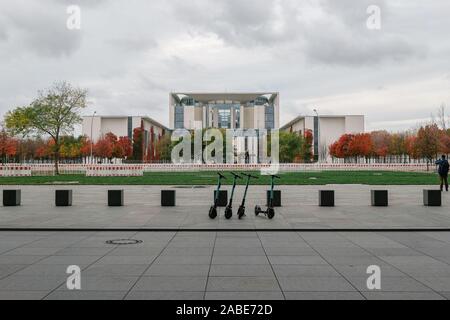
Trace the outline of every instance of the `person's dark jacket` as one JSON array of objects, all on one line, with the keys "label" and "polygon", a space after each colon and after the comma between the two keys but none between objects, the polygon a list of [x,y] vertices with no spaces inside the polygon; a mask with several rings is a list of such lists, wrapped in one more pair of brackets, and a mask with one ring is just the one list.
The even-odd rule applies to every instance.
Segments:
[{"label": "person's dark jacket", "polygon": [[439,166],[438,169],[439,176],[440,175],[444,176],[448,175],[449,169],[449,164],[448,160],[444,159],[437,160],[435,164]]}]

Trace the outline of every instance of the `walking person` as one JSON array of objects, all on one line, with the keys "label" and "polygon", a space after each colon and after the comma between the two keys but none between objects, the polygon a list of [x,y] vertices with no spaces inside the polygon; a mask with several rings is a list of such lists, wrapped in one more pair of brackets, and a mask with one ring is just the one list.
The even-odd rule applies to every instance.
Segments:
[{"label": "walking person", "polygon": [[245,153],[245,162],[247,165],[250,161],[248,160],[250,160],[250,156],[248,150],[246,150]]},{"label": "walking person", "polygon": [[438,173],[440,177],[440,190],[443,191],[443,189],[444,183],[447,193],[449,189],[448,179],[449,167],[449,163],[445,155],[442,155],[440,160],[437,160],[435,164],[438,165]]}]

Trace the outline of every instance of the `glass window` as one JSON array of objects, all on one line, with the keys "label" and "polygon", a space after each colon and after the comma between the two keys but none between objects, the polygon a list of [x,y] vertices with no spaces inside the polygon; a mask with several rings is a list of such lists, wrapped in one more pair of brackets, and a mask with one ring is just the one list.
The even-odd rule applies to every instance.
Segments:
[{"label": "glass window", "polygon": [[273,105],[269,105],[265,107],[265,128],[268,129],[274,129],[274,107]]},{"label": "glass window", "polygon": [[219,109],[218,114],[219,112],[219,128],[231,128],[231,110],[229,109]]},{"label": "glass window", "polygon": [[183,129],[184,127],[184,107],[179,105],[177,106],[175,106],[175,129]]}]

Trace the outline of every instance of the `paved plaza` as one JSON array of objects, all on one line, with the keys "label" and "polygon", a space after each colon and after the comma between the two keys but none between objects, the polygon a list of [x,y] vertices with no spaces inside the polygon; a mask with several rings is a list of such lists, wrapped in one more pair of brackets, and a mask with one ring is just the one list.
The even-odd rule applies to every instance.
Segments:
[{"label": "paved plaza", "polygon": [[[83,231],[79,232],[33,231],[2,231],[0,235],[0,299],[245,299],[450,299],[450,232],[328,232],[216,231],[104,232]],[[366,285],[367,276],[366,271],[369,264],[381,267],[381,290],[369,290]],[[81,290],[68,290],[66,284],[68,265],[78,265],[81,269]],[[107,245],[106,240],[129,238],[142,240],[142,243],[131,245]]]},{"label": "paved plaza", "polygon": [[[254,204],[265,204],[266,186],[252,186],[247,205],[248,213],[243,220],[223,218],[223,207],[216,220],[207,217],[214,187],[138,186],[9,186],[2,189],[20,188],[22,192],[22,206],[0,208],[0,260],[0,299],[273,299],[450,299],[450,232],[437,230],[450,228],[449,194],[443,193],[443,207],[424,207],[422,200],[422,190],[436,186],[388,186],[381,187],[357,185],[313,186],[281,186],[277,188],[282,191],[282,207],[277,208],[274,220],[253,216]],[[370,189],[389,189],[390,207],[370,207]],[[70,264],[81,267],[81,290],[67,290],[67,268]],[[54,190],[73,189],[73,207],[54,207]],[[367,268],[372,265],[381,267],[381,290],[369,290],[367,286]],[[125,189],[125,207],[107,207],[107,189]],[[336,193],[336,207],[328,208],[317,206],[320,189],[334,189]],[[175,189],[177,193],[177,207],[160,207],[160,189]],[[123,245],[107,244],[107,240],[129,238],[141,240],[139,244]],[[242,189],[239,185],[236,195],[235,211],[241,199]],[[56,228],[88,229],[84,231],[61,231]],[[396,231],[392,229],[426,229],[419,231]],[[130,229],[130,231],[114,231],[114,229]],[[357,229],[375,229],[362,232]],[[188,231],[199,228],[205,231]],[[6,230],[17,228],[25,231]]]},{"label": "paved plaza", "polygon": [[[3,186],[2,189],[20,188],[22,192],[22,207],[0,207],[0,228],[42,228],[157,229],[164,228],[176,230],[187,229],[229,230],[242,229],[256,230],[267,229],[367,229],[450,228],[450,193],[443,193],[443,207],[424,207],[423,202],[423,189],[436,189],[436,186],[378,186],[356,185],[299,186],[280,186],[276,188],[282,191],[282,207],[276,209],[276,214],[273,220],[255,216],[253,212],[255,204],[264,205],[267,186],[251,186],[249,192],[246,217],[242,220],[238,220],[235,214],[231,220],[224,219],[224,208],[219,208],[219,217],[214,220],[208,219],[208,210],[213,201],[214,186],[42,186]],[[370,189],[389,189],[389,207],[370,207],[370,193]],[[54,207],[55,189],[73,189],[73,207]],[[125,207],[107,207],[107,189],[125,189]],[[318,207],[318,192],[322,189],[335,189],[336,207]],[[160,193],[161,189],[177,190],[177,207],[160,207]],[[243,186],[237,186],[233,211],[236,214],[243,192]],[[223,188],[230,191],[230,185]]]}]

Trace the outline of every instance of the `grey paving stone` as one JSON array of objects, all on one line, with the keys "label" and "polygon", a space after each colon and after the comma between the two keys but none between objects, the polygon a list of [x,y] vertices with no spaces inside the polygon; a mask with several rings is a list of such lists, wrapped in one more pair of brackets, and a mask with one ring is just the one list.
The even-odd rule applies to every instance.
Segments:
[{"label": "grey paving stone", "polygon": [[3,255],[14,255],[24,256],[28,255],[43,256],[52,255],[54,254],[61,249],[57,248],[53,248],[39,247],[28,248],[24,247],[20,247],[10,251],[9,251]]},{"label": "grey paving stone", "polygon": [[365,300],[364,296],[357,292],[284,292],[286,300]]},{"label": "grey paving stone", "polygon": [[438,294],[434,292],[377,292],[374,291],[370,292],[361,292],[368,300],[445,300],[445,298]]},{"label": "grey paving stone", "polygon": [[43,259],[36,263],[39,264],[50,265],[54,264],[71,265],[77,265],[79,266],[91,264],[100,258],[100,256],[50,256],[48,257]]},{"label": "grey paving stone", "polygon": [[0,290],[0,300],[38,300],[42,299],[47,295],[48,291],[13,291],[7,290],[9,291],[4,291],[3,287],[1,292]]},{"label": "grey paving stone", "polygon": [[205,298],[207,300],[284,300],[284,297],[281,291],[277,291],[271,292],[272,291],[258,292],[238,292],[240,291],[232,292],[215,292],[207,291]]},{"label": "grey paving stone", "polygon": [[0,255],[0,265],[5,264],[17,265],[18,264],[31,264],[36,262],[44,258],[46,258],[46,256],[25,255],[25,256],[14,255],[10,256],[6,255]]},{"label": "grey paving stone", "polygon": [[76,290],[64,291],[56,290],[51,293],[45,297],[45,300],[122,300],[128,292],[126,291],[94,291]]},{"label": "grey paving stone", "polygon": [[326,265],[293,265],[282,264],[278,265],[273,265],[275,273],[279,277],[298,277],[296,276],[303,277],[340,277],[340,275],[333,267]]},{"label": "grey paving stone", "polygon": [[61,256],[102,256],[106,254],[110,251],[111,251],[111,248],[82,247],[66,247],[68,248],[61,249],[57,251],[54,255]]},{"label": "grey paving stone", "polygon": [[195,247],[185,248],[171,247],[167,247],[162,251],[161,255],[188,255],[203,256],[201,255],[209,256],[212,254],[213,248],[211,247]]},{"label": "grey paving stone", "polygon": [[354,287],[343,278],[341,277],[277,277],[283,291],[306,291],[310,292],[315,291],[356,291]]},{"label": "grey paving stone", "polygon": [[135,265],[140,264],[148,265],[150,264],[155,260],[156,256],[105,256],[96,261],[96,264],[104,264],[108,265],[117,264],[124,264],[126,265],[131,264]]},{"label": "grey paving stone", "polygon": [[[243,221],[227,220],[220,215],[219,219],[209,220],[206,213],[212,199],[204,196],[213,192],[215,186],[207,186],[201,190],[179,189],[177,195],[178,200],[187,203],[185,207],[162,208],[154,205],[149,213],[149,206],[152,202],[159,203],[157,195],[162,186],[121,186],[127,195],[127,206],[118,208],[108,208],[103,201],[94,200],[103,198],[108,186],[72,186],[73,191],[77,194],[77,205],[64,209],[64,215],[61,215],[61,209],[50,205],[54,186],[21,186],[22,192],[28,195],[23,200],[23,206],[16,208],[2,208],[2,227],[110,227],[141,227],[204,228],[268,228],[275,227],[289,229],[293,227],[303,227],[307,228],[360,227],[370,228],[379,227],[393,228],[426,227],[430,228],[443,227],[450,227],[450,218],[447,214],[449,205],[445,194],[443,207],[433,208],[422,207],[420,194],[422,189],[436,186],[384,186],[392,196],[390,206],[386,208],[370,207],[368,193],[375,186],[357,185],[337,185],[332,188],[336,190],[336,208],[321,208],[317,206],[317,192],[322,186],[279,186],[284,198],[283,207],[277,208],[275,218],[271,220],[248,214]],[[351,238],[365,248],[396,247],[395,241],[372,236]],[[186,241],[174,241],[174,247],[213,246],[213,238],[208,238],[206,242],[192,239],[200,233],[192,233]],[[252,186],[253,194],[249,196],[247,206],[251,208],[262,201],[258,194],[264,194],[266,186]],[[415,248],[435,247],[440,238],[426,240],[417,240]],[[76,244],[75,237],[66,242],[76,245],[97,247],[106,246],[94,240],[82,241]],[[258,242],[251,242],[259,239],[248,237],[243,246],[260,246]],[[294,246],[289,236],[287,242],[279,241],[284,246]],[[129,237],[134,233],[120,232],[121,237]],[[264,245],[268,247],[276,244],[269,243],[263,238]],[[83,233],[77,233],[76,237],[83,237]],[[229,244],[225,236],[224,247]],[[208,237],[215,236],[214,233],[208,233]],[[57,238],[64,238],[59,234],[55,234]],[[240,185],[237,192],[243,192]],[[334,243],[329,246],[343,245]]]},{"label": "grey paving stone", "polygon": [[211,256],[201,256],[195,255],[197,256],[177,255],[161,255],[156,259],[154,263],[157,264],[175,264],[182,265],[186,264],[191,265],[199,264],[200,265],[209,264],[211,260]]},{"label": "grey paving stone", "polygon": [[226,264],[237,264],[246,265],[269,264],[269,262],[266,256],[236,256],[224,255],[226,256],[218,255],[214,255],[212,260],[212,264],[217,264],[221,265]]},{"label": "grey paving stone", "polygon": [[[132,287],[139,277],[135,276],[126,276],[122,275],[116,276],[85,276],[81,275],[81,291],[127,291],[132,288]],[[56,289],[59,291],[74,291],[72,290],[68,290],[65,284]]]},{"label": "grey paving stone", "polygon": [[223,292],[226,291],[280,291],[279,286],[275,277],[209,277],[207,291]]},{"label": "grey paving stone", "polygon": [[227,276],[242,277],[249,276],[258,277],[262,277],[273,276],[273,271],[269,264],[255,265],[243,265],[235,264],[223,265],[213,264],[210,269],[209,276],[212,277]]},{"label": "grey paving stone", "polygon": [[23,276],[46,277],[59,277],[64,278],[70,275],[66,273],[68,265],[63,265],[59,264],[55,265],[37,264],[34,264],[30,265],[15,273],[14,272],[14,276]]},{"label": "grey paving stone", "polygon": [[108,251],[108,256],[155,256],[160,254],[162,250],[161,248],[147,247],[142,247],[138,248],[132,247],[119,247],[109,252]]},{"label": "grey paving stone", "polygon": [[437,276],[434,274],[430,273],[429,276],[425,277],[416,277],[415,279],[420,282],[436,291],[443,292],[450,292],[450,277],[442,277]]},{"label": "grey paving stone", "polygon": [[185,277],[189,276],[200,277],[204,277],[208,276],[208,274],[210,267],[208,263],[203,265],[199,264],[194,265],[182,264],[168,265],[170,264],[152,264],[145,273],[146,276],[174,276],[174,277],[178,276]]},{"label": "grey paving stone", "polygon": [[[404,292],[423,292],[432,291],[432,289],[409,277],[385,277],[381,276],[381,291]],[[360,291],[372,291],[367,288],[367,277],[348,277],[347,279]]]},{"label": "grey paving stone", "polygon": [[366,265],[368,266],[373,265],[377,265],[379,266],[385,264],[383,260],[378,258],[374,256],[345,256],[343,257],[326,257],[326,261],[330,264],[335,266],[340,265]]},{"label": "grey paving stone", "polygon": [[291,256],[289,255],[296,256],[310,256],[315,255],[317,254],[315,250],[309,247],[265,247],[265,251],[268,256]]},{"label": "grey paving stone", "polygon": [[[367,274],[367,270],[370,265],[363,265],[353,264],[350,258],[348,265],[343,265],[341,264],[333,266],[338,272],[344,276],[349,277],[369,277],[369,274]],[[381,273],[381,277],[404,277],[408,275],[396,268],[386,264],[379,265]]]},{"label": "grey paving stone", "polygon": [[313,255],[311,256],[268,256],[270,263],[274,265],[281,265],[283,264],[292,265],[296,264],[301,265],[328,265],[328,263],[321,257],[317,255]]},{"label": "grey paving stone", "polygon": [[[194,232],[190,233],[178,232],[174,247],[169,242],[174,232],[84,233],[50,232],[0,232],[0,245],[10,250],[0,256],[0,298],[42,299],[48,294],[55,299],[114,299],[122,299],[128,291],[132,290],[126,298],[147,299],[157,299],[190,296],[201,300],[206,293],[206,299],[252,299],[282,298],[281,286],[287,299],[362,299],[355,287],[370,299],[440,299],[449,296],[450,288],[450,243],[445,233],[393,232],[361,232],[347,233],[325,232],[245,232],[240,236],[233,237],[234,232],[228,232],[220,237],[221,232]],[[65,283],[67,278],[66,267],[75,263],[82,267],[82,293],[67,290]],[[382,273],[382,291],[369,291],[366,286],[367,276],[367,265],[380,265]],[[103,246],[104,241],[122,236],[144,239],[144,243],[131,247]],[[347,238],[366,247],[365,251],[351,242]],[[193,261],[198,262],[204,259],[202,264],[184,264]],[[55,246],[54,241],[61,241],[61,246]],[[215,249],[211,244],[217,236]]]},{"label": "grey paving stone", "polygon": [[82,271],[81,274],[83,276],[118,276],[122,275],[129,276],[138,276],[142,275],[148,266],[144,264],[135,264],[137,265],[129,264],[113,264],[109,265],[105,264],[93,264]]},{"label": "grey paving stone", "polygon": [[265,252],[262,247],[252,247],[248,248],[244,247],[242,248],[238,246],[234,246],[230,247],[216,247],[214,250],[214,254],[217,255],[222,255],[224,256],[229,255],[236,256],[240,255],[247,256],[252,255],[257,256],[261,256],[265,255]]},{"label": "grey paving stone", "polygon": [[141,278],[140,278],[133,289],[133,291],[204,291],[206,286],[206,277],[181,277],[159,276],[146,276]]},{"label": "grey paving stone", "polygon": [[450,292],[439,292],[439,294],[446,298],[446,299],[450,300]]},{"label": "grey paving stone", "polygon": [[21,264],[16,265],[12,264],[0,264],[0,278],[3,278],[10,275],[15,273],[20,270],[27,267],[29,265]]},{"label": "grey paving stone", "polygon": [[194,292],[192,291],[137,291],[133,290],[126,296],[126,300],[202,300],[204,295],[203,291]]},{"label": "grey paving stone", "polygon": [[26,276],[17,276],[13,275],[6,278],[0,280],[0,286],[1,290],[6,291],[49,291],[57,288],[60,284],[65,282],[66,279],[64,277],[60,277]]}]

